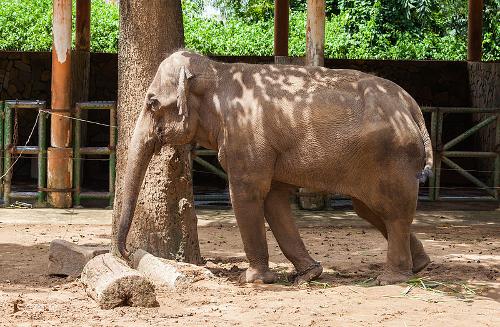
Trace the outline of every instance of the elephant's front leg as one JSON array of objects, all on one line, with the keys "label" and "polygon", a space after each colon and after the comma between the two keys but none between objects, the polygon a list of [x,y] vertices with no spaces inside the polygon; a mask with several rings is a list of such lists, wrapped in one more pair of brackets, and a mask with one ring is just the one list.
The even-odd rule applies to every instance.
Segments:
[{"label": "elephant's front leg", "polygon": [[269,270],[269,259],[264,220],[264,197],[266,192],[265,188],[253,185],[253,183],[243,182],[237,179],[230,179],[230,187],[231,199],[236,218],[241,235],[246,255],[249,262],[249,268],[240,275],[240,283],[249,282],[254,282],[273,283],[276,279],[276,275]]}]

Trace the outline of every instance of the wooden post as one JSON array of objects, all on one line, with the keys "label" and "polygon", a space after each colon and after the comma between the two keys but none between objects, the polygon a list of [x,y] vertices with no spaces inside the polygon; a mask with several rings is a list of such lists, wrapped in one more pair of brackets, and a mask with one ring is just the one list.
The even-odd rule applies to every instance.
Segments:
[{"label": "wooden post", "polygon": [[284,63],[283,58],[288,56],[288,48],[289,26],[289,0],[275,0],[274,17],[275,17],[274,24],[274,49],[275,63]]},{"label": "wooden post", "polygon": [[71,130],[71,120],[62,116],[71,116],[71,45],[72,11],[72,0],[53,0],[53,35],[51,97],[51,109],[54,115],[51,115],[51,147],[48,151],[48,198],[50,205],[59,208],[66,208],[71,207],[72,167]]},{"label": "wooden post", "polygon": [[325,0],[307,0],[307,18],[306,41],[306,65],[311,66],[324,66],[324,54],[325,32]]},{"label": "wooden post", "polygon": [[468,13],[468,61],[481,61],[482,53],[482,31],[483,17],[482,19],[483,11],[483,0],[469,0],[468,5],[469,12]]},{"label": "wooden post", "polygon": [[[89,100],[90,68],[90,29],[91,7],[91,0],[76,0],[76,22],[75,47],[72,58],[72,108],[76,108],[76,104],[80,102],[86,102]],[[83,174],[82,166],[85,164],[77,159],[73,167],[74,171],[73,182],[75,190],[80,187],[80,182],[76,179]],[[75,124],[75,133],[78,132],[79,140],[85,139],[87,132],[86,124],[80,124],[78,131]],[[79,206],[79,193],[75,192],[73,195],[73,200],[74,206]],[[87,111],[84,110],[81,114],[83,118],[87,118]],[[76,157],[75,152],[73,157]]]},{"label": "wooden post", "polygon": [[77,0],[76,7],[76,25],[75,50],[73,51],[72,64],[72,108],[78,102],[84,102],[88,101],[89,97],[90,62],[90,30],[91,0]]}]

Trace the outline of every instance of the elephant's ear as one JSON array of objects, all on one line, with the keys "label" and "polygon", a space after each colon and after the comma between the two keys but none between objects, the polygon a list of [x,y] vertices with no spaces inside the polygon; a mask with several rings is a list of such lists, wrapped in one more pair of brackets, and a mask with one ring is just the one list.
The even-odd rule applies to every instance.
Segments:
[{"label": "elephant's ear", "polygon": [[179,115],[188,116],[187,99],[188,89],[188,80],[193,76],[185,66],[182,66],[180,69],[178,85],[177,90],[177,103],[179,110]]}]

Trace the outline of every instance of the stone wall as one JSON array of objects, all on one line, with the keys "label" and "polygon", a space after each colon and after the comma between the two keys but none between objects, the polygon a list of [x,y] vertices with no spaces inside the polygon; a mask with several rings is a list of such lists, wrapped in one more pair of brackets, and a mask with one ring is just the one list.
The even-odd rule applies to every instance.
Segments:
[{"label": "stone wall", "polygon": [[[50,103],[51,79],[51,53],[47,52],[0,52],[0,100],[44,100]],[[115,100],[117,92],[117,58],[116,54],[91,53],[90,87],[89,94],[90,100]]]},{"label": "stone wall", "polygon": [[0,100],[10,99],[15,100],[29,99],[48,100],[50,97],[50,80],[51,68],[50,53],[38,52],[0,52]]},{"label": "stone wall", "polygon": [[[471,106],[471,93],[469,85],[469,72],[467,62],[433,61],[408,61],[326,59],[325,65],[330,68],[343,68],[356,69],[377,75],[391,80],[405,88],[422,106]],[[51,55],[47,52],[0,52],[0,100],[13,99],[50,100],[50,87]],[[90,89],[90,100],[115,100],[117,96],[117,58],[116,54],[91,53]],[[273,57],[225,57],[220,56],[211,58],[220,61],[228,62],[273,63]],[[303,64],[303,58],[285,58],[287,62],[299,65]]]}]

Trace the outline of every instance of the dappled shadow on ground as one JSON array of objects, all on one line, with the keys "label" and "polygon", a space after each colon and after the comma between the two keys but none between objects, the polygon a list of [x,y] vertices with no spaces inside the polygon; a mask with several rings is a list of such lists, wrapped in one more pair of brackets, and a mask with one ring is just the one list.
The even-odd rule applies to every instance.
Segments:
[{"label": "dappled shadow on ground", "polygon": [[[500,268],[500,229],[497,224],[484,224],[468,223],[467,219],[457,219],[456,223],[445,222],[436,224],[420,224],[414,227],[414,231],[423,243],[433,262],[414,277],[438,282],[465,284],[477,290],[477,294],[499,300]],[[306,245],[313,257],[322,263],[325,270],[321,277],[312,287],[333,287],[342,285],[353,286],[365,286],[372,285],[377,276],[383,272],[386,253],[386,242],[379,232],[367,225],[362,226],[350,225],[342,227],[301,228],[300,231]],[[244,257],[241,241],[233,236],[236,231],[230,227],[219,227],[215,229],[200,229],[202,250],[207,260],[207,266],[215,275],[226,278],[237,285],[238,277],[248,265]],[[294,268],[284,257],[269,230],[268,237],[271,268],[280,275],[279,284],[290,287],[286,277]],[[271,287],[270,289],[284,289]]]},{"label": "dappled shadow on ground", "polygon": [[[467,283],[476,286],[486,284],[479,294],[498,300],[500,280],[500,220],[495,220],[494,215],[486,215],[480,212],[454,214],[446,213],[419,214],[416,219],[420,221],[413,229],[424,245],[433,262],[416,276],[448,283]],[[368,284],[382,272],[386,254],[386,242],[379,232],[354,215],[348,214],[318,212],[311,215],[304,214],[299,217],[300,232],[307,247],[314,259],[320,261],[325,269],[317,284],[312,284],[311,287],[318,287],[346,285],[351,286]],[[5,225],[0,236],[4,243],[0,243],[0,289],[4,292],[20,292],[24,289],[38,289],[42,291],[63,288],[72,283],[72,279],[47,276],[49,240],[62,235],[60,230],[54,231],[47,227],[33,227],[27,242],[21,236],[27,234],[22,227],[9,227]],[[207,261],[206,266],[217,276],[225,278],[236,285],[239,274],[248,267],[238,229],[234,224],[222,225],[215,227],[199,227],[199,237],[202,254]],[[283,255],[269,229],[267,235],[271,269],[277,272],[280,277],[279,284],[269,289],[284,290],[293,290],[285,276],[293,270],[293,266]],[[67,239],[78,237],[92,243],[107,243],[109,236],[104,233],[105,228],[88,226],[84,229],[80,226],[68,226],[63,228]],[[307,219],[320,223],[308,224]],[[225,219],[231,219],[232,213],[228,213]]]},{"label": "dappled shadow on ground", "polygon": [[49,243],[38,244],[29,246],[25,246],[17,244],[7,243],[0,243],[0,286],[2,291],[7,292],[19,292],[19,286],[31,288],[53,288],[73,281],[75,279],[71,277],[66,278],[62,277],[50,276],[47,274],[48,270],[48,255]]},{"label": "dappled shadow on ground", "polygon": [[[474,291],[475,295],[487,297],[500,302],[500,290],[498,287],[498,280],[500,276],[499,267],[486,266],[472,267],[470,265],[458,263],[431,263],[426,269],[410,278],[409,283],[413,283],[417,280],[422,279],[425,283],[431,283],[435,282],[442,283],[440,289],[453,295],[454,291],[452,287],[460,289],[462,285]],[[383,263],[360,267],[357,271],[336,271],[328,268],[317,280],[311,282],[307,287],[326,288],[341,286],[354,286],[371,287],[376,286],[376,279],[383,271]],[[219,258],[215,260],[214,265],[208,265],[209,269],[218,277],[225,278],[236,285],[239,285],[239,276],[247,267],[246,262],[238,258],[229,258],[223,259]],[[288,278],[289,274],[293,271],[292,267],[283,265],[276,265],[273,269],[278,275],[278,280],[276,285],[255,285],[258,287],[276,291],[286,291],[293,290],[294,286]]]},{"label": "dappled shadow on ground", "polygon": [[[460,225],[464,226],[477,225],[486,225],[500,228],[500,211],[491,210],[487,211],[454,211],[450,206],[447,210],[427,212],[425,211],[420,211],[416,214],[413,222],[414,226],[426,225],[435,227],[445,225]],[[357,216],[355,212],[351,210],[341,211],[334,210],[326,211],[316,211],[294,210],[295,221],[299,227],[345,227],[370,226],[367,222]],[[214,210],[198,209],[197,214],[200,227],[215,227],[234,226],[236,222],[233,210]]]}]

